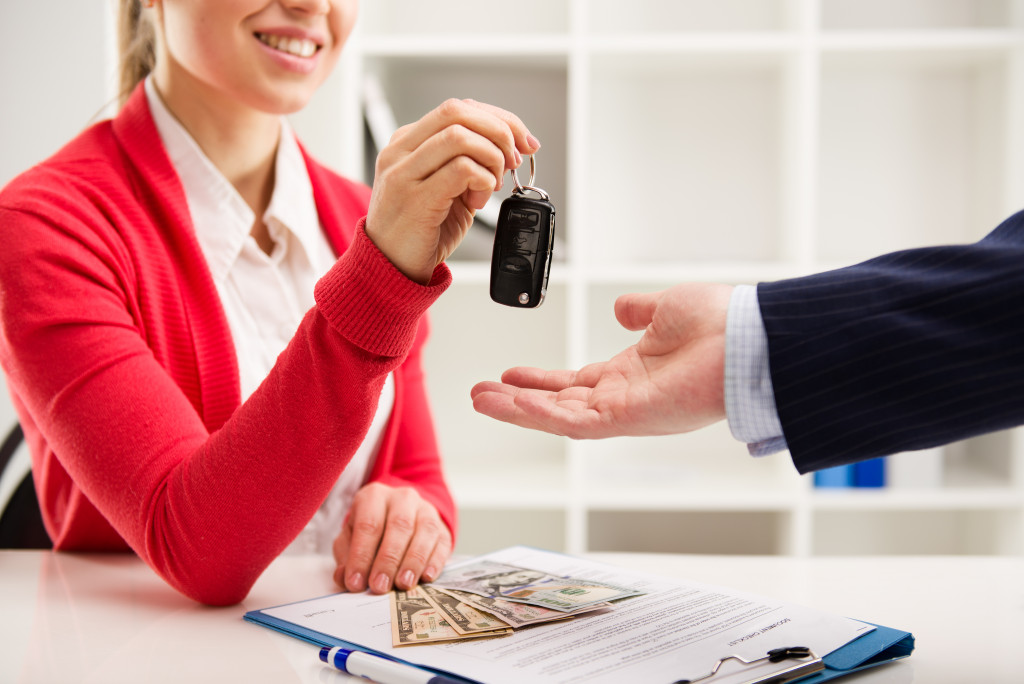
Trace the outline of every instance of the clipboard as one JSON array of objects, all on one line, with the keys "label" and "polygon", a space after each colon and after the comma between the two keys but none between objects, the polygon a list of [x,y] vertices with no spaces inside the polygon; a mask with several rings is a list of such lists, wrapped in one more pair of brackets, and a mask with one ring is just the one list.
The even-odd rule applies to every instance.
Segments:
[{"label": "clipboard", "polygon": [[689,679],[678,680],[673,684],[714,684],[719,667],[732,659],[746,666],[754,666],[769,660],[773,662],[796,661],[790,667],[747,680],[742,684],[815,684],[832,680],[856,672],[910,656],[914,648],[914,638],[911,633],[871,623],[865,623],[874,626],[874,630],[822,657],[817,656],[804,647],[792,647],[778,648],[768,652],[766,656],[758,659],[748,660],[732,655],[719,659],[708,673]]},{"label": "clipboard", "polygon": [[[338,647],[361,651],[465,682],[513,684],[531,680],[552,684],[583,675],[611,684],[625,677],[662,684],[686,681],[708,684],[822,682],[911,655],[914,642],[910,633],[720,587],[665,577],[641,571],[626,571],[594,561],[529,547],[509,547],[467,562],[484,560],[585,576],[590,573],[643,587],[645,594],[626,610],[591,613],[575,622],[556,622],[534,628],[514,644],[501,645],[505,640],[436,645],[420,650],[394,646],[393,625],[384,619],[386,597],[338,593],[245,612],[244,620],[320,647]],[[594,631],[585,626],[590,619],[598,620]],[[669,619],[677,628],[669,629],[662,618]]]},{"label": "clipboard", "polygon": [[[908,657],[913,652],[915,641],[912,633],[864,621],[873,626],[874,630],[821,657],[808,651],[800,652],[801,647],[786,647],[775,649],[762,659],[746,661],[731,655],[722,658],[710,667],[712,672],[688,679],[677,680],[674,684],[714,684],[718,666],[733,658],[747,665],[759,664],[777,651],[790,651],[776,662],[792,660],[789,666],[771,673],[745,681],[744,684],[819,684],[862,670],[874,667]],[[470,684],[482,684],[477,680],[468,678],[456,673],[401,659],[367,647],[294,624],[266,614],[259,609],[244,613],[244,620],[260,625],[320,647],[341,647],[365,652],[438,674],[459,679]]]},{"label": "clipboard", "polygon": [[915,641],[912,633],[864,621],[874,626],[874,630],[837,649],[823,657],[824,670],[799,680],[800,684],[815,684],[832,680],[845,675],[908,657],[914,651]]},{"label": "clipboard", "polygon": [[468,678],[457,673],[398,658],[369,647],[296,625],[291,622],[268,615],[259,610],[253,610],[245,613],[243,617],[245,621],[267,627],[286,635],[306,642],[318,647],[338,647],[363,652],[407,665],[429,672],[460,680],[469,684],[485,684],[477,680]]}]

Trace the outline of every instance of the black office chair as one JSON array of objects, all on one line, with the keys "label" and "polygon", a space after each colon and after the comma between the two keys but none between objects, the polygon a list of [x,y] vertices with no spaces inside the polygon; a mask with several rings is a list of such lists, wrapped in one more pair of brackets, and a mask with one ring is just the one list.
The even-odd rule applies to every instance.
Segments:
[{"label": "black office chair", "polygon": [[20,424],[16,423],[0,446],[0,548],[15,549],[52,549],[52,543],[43,524],[31,470],[31,461]]}]

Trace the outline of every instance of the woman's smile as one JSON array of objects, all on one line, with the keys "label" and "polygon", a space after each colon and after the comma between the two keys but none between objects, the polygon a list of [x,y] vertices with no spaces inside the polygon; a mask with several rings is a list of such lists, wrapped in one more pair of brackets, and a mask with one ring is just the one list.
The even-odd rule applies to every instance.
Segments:
[{"label": "woman's smile", "polygon": [[273,34],[256,32],[255,34],[256,38],[266,45],[276,50],[295,56],[303,58],[307,58],[312,56],[322,47],[310,39],[297,38]]}]

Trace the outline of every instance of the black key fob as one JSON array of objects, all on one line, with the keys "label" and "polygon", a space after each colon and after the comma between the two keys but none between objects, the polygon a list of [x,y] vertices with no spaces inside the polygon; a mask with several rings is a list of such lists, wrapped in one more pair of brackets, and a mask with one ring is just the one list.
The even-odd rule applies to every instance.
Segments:
[{"label": "black key fob", "polygon": [[[543,302],[546,292],[551,261],[555,227],[555,210],[546,193],[533,187],[517,185],[511,196],[501,203],[497,224],[490,273],[490,297],[497,303],[520,308],[535,308]],[[538,198],[528,197],[527,192],[537,193]]]}]

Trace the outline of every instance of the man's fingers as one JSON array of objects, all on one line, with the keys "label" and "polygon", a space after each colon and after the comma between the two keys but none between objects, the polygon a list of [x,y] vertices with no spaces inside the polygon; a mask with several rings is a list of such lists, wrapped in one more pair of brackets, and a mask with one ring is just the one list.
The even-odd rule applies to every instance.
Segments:
[{"label": "man's fingers", "polygon": [[623,295],[617,298],[614,307],[616,318],[625,329],[637,331],[645,329],[652,321],[655,310],[662,292],[654,293],[638,293]]},{"label": "man's fingers", "polygon": [[547,370],[531,367],[515,367],[504,372],[501,377],[501,382],[518,387],[536,389],[555,392],[575,384],[577,372],[568,370]]},{"label": "man's fingers", "polygon": [[590,407],[591,388],[574,387],[558,392],[520,388],[498,383],[481,383],[473,388],[472,396],[474,409],[481,414],[522,427],[573,438],[592,437],[602,421],[600,414]]},{"label": "man's fingers", "polygon": [[526,427],[530,427],[574,439],[608,437],[602,427],[602,418],[599,412],[590,406],[589,398],[590,390],[585,388],[575,388],[568,392],[560,393],[554,397],[537,392],[524,391],[516,395],[515,400],[517,424]]}]

